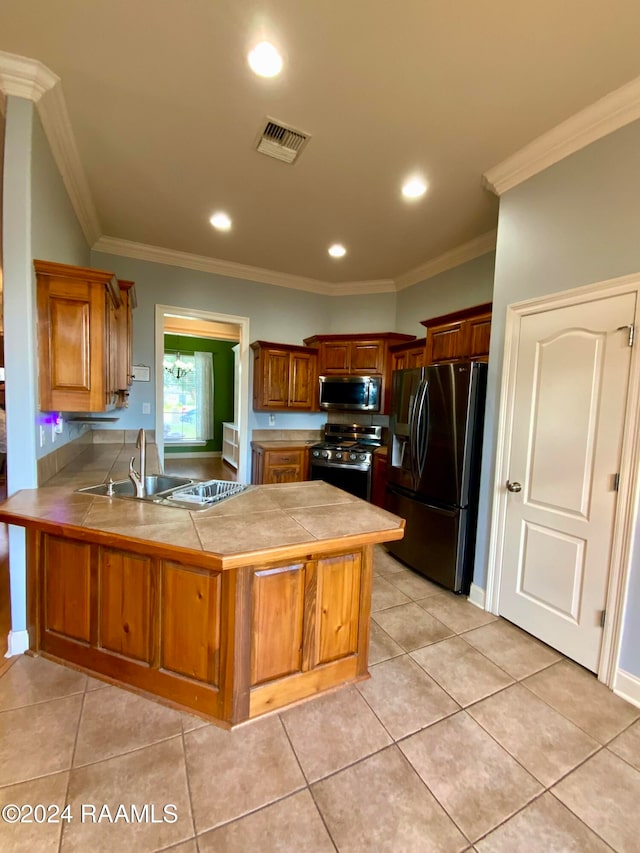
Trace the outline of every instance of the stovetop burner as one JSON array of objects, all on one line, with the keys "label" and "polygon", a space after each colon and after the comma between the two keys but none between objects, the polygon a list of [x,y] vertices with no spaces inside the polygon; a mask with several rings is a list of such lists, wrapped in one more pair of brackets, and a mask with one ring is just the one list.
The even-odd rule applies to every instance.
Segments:
[{"label": "stovetop burner", "polygon": [[314,445],[310,449],[312,461],[326,465],[351,466],[367,469],[371,466],[372,452],[382,444],[382,426],[366,426],[355,424],[333,424],[327,423],[324,428],[325,440]]}]

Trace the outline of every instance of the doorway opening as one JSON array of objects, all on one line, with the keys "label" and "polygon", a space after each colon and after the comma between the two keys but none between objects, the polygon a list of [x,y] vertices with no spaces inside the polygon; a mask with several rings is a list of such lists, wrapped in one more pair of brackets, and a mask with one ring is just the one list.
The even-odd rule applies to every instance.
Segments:
[{"label": "doorway opening", "polygon": [[[155,323],[156,409],[156,440],[159,457],[166,471],[166,465],[195,466],[214,472],[209,479],[233,479],[233,469],[227,466],[237,464],[235,480],[247,482],[249,467],[248,462],[249,318],[177,306],[157,305]],[[225,451],[213,448],[221,444],[223,430],[226,437],[232,434],[235,451],[233,458],[227,454],[224,464],[227,471],[224,477],[215,476],[216,467],[223,464],[220,457]],[[217,349],[220,362],[234,360],[232,373],[226,370],[216,378],[214,372]],[[228,401],[217,413],[229,419],[222,424],[220,416],[215,420],[214,391],[217,387],[218,397]],[[229,399],[233,399],[233,408],[229,408]]]}]

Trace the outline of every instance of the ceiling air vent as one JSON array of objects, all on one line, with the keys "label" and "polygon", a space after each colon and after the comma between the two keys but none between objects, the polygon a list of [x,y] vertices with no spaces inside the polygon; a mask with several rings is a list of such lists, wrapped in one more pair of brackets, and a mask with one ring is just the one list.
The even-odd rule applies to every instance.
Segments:
[{"label": "ceiling air vent", "polygon": [[309,139],[310,135],[285,125],[272,119],[268,119],[258,139],[256,147],[258,152],[287,163],[294,163]]}]

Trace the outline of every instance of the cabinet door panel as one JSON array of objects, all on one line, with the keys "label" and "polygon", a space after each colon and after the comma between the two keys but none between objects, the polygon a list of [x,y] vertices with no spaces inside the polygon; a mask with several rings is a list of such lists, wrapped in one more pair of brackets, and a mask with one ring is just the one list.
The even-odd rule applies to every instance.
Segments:
[{"label": "cabinet door panel", "polygon": [[317,560],[317,615],[318,637],[317,664],[326,663],[356,652],[358,643],[358,622],[361,568],[361,558],[359,553]]},{"label": "cabinet door panel", "polygon": [[277,406],[287,408],[289,388],[289,353],[271,350],[264,353],[265,361],[264,404],[273,407]]},{"label": "cabinet door panel", "polygon": [[301,409],[312,409],[313,405],[316,387],[316,375],[315,358],[309,355],[293,352],[291,356],[290,368],[289,407]]},{"label": "cabinet door panel", "polygon": [[49,535],[44,535],[42,562],[44,574],[44,631],[53,631],[66,637],[90,643],[90,544],[80,543]]},{"label": "cabinet door panel", "polygon": [[305,564],[294,564],[286,567],[256,571],[253,578],[251,595],[252,603],[251,654],[250,681],[251,686],[301,671],[302,660]]},{"label": "cabinet door panel", "polygon": [[302,473],[300,465],[294,466],[274,466],[269,468],[265,475],[264,480],[265,484],[293,483],[302,481]]},{"label": "cabinet door panel", "polygon": [[350,372],[353,374],[367,374],[372,373],[377,374],[383,372],[383,344],[378,341],[371,342],[351,342],[350,365]]},{"label": "cabinet door panel", "polygon": [[350,342],[339,342],[337,343],[322,343],[320,350],[321,368],[320,373],[348,373],[350,368]]},{"label": "cabinet door panel", "polygon": [[221,575],[189,569],[176,563],[165,561],[162,568],[161,633],[161,667],[213,685],[218,686],[220,673],[221,597]]},{"label": "cabinet door panel", "polygon": [[79,390],[90,391],[90,343],[89,302],[69,299],[51,297],[49,306],[51,329],[51,340],[58,342],[57,346],[51,348],[51,361],[52,391]]},{"label": "cabinet door panel", "polygon": [[114,549],[102,547],[99,552],[99,608],[100,616],[98,646],[132,659],[149,663],[151,659],[151,615],[152,601],[151,578],[151,562],[150,558],[123,552]]},{"label": "cabinet door panel", "polygon": [[491,320],[491,314],[489,313],[467,321],[465,355],[471,358],[475,358],[484,356],[488,356],[490,340]]},{"label": "cabinet door panel", "polygon": [[429,328],[427,336],[426,359],[426,363],[450,360],[460,358],[464,355],[464,332],[462,323],[456,323],[438,327]]},{"label": "cabinet door panel", "polygon": [[407,354],[407,368],[411,368],[420,367],[424,366],[425,361],[424,357],[425,353],[424,347],[420,347],[420,348],[408,351]]}]

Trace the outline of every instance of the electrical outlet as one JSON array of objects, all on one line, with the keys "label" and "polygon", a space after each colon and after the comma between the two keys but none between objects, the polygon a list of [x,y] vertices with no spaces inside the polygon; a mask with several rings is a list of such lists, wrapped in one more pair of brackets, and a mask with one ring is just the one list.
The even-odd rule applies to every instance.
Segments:
[{"label": "electrical outlet", "polygon": [[64,422],[61,413],[58,413],[55,419],[54,424],[54,432],[57,434],[63,434],[63,426]]},{"label": "electrical outlet", "polygon": [[273,414],[269,414],[269,416],[268,421],[270,426],[274,426],[275,424],[275,415]]},{"label": "electrical outlet", "polygon": [[43,425],[39,425],[39,443],[41,448],[44,446],[45,442],[45,429]]},{"label": "electrical outlet", "polygon": [[147,414],[147,415],[151,413],[151,408],[150,403],[146,402],[142,404],[142,414]]}]

